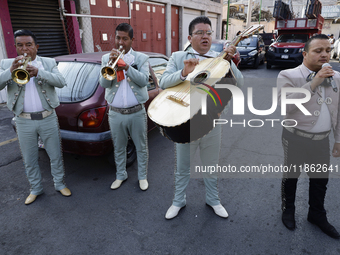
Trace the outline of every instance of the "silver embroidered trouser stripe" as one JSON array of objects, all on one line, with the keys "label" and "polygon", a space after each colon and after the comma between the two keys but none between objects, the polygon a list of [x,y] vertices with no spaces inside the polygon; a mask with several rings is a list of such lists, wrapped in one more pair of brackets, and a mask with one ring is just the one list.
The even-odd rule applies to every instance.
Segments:
[{"label": "silver embroidered trouser stripe", "polygon": [[[189,182],[190,178],[190,160],[192,162],[198,147],[200,151],[200,157],[203,166],[216,166],[219,161],[219,156],[221,140],[221,126],[219,125],[212,130],[209,134],[198,140],[187,144],[176,144],[176,155],[177,159],[175,173],[175,192],[173,202],[172,204],[179,207],[183,207],[186,203],[186,188]],[[206,204],[213,206],[220,204],[220,200],[218,194],[218,186],[217,177],[213,177],[209,178],[203,178],[204,180],[206,191]]]},{"label": "silver embroidered trouser stripe", "polygon": [[138,179],[142,180],[147,178],[148,156],[147,128],[147,118],[145,108],[137,112],[130,114],[123,114],[110,110],[109,113],[109,120],[110,128],[114,146],[114,152],[116,168],[116,179],[121,180],[125,180],[128,176],[126,170],[126,148],[128,140],[129,134],[132,139],[135,145],[137,154],[138,168]]},{"label": "silver embroidered trouser stripe", "polygon": [[38,161],[38,138],[39,134],[44,143],[45,149],[50,159],[51,171],[53,178],[55,189],[60,190],[66,187],[64,180],[65,171],[64,170],[63,158],[61,148],[61,141],[57,116],[54,111],[51,115],[41,120],[33,120],[16,117],[16,125],[19,142],[28,180],[31,186],[31,194],[38,195],[43,193],[42,179]]}]

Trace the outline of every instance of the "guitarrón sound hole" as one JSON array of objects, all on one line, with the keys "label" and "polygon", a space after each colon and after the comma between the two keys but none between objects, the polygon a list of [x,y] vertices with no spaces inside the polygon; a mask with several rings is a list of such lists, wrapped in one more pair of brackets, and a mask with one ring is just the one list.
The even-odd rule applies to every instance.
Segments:
[{"label": "guitarr\u00f3n sound hole", "polygon": [[199,83],[203,82],[207,79],[208,75],[207,73],[201,73],[197,75],[194,79],[194,83]]}]

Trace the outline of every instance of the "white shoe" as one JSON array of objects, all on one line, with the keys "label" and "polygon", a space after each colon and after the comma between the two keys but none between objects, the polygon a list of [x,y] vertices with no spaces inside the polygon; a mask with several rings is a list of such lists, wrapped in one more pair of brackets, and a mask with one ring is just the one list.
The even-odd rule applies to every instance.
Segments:
[{"label": "white shoe", "polygon": [[139,180],[139,183],[140,189],[144,191],[148,189],[148,182],[145,178],[144,180]]},{"label": "white shoe", "polygon": [[121,185],[123,181],[126,181],[124,180],[119,180],[117,179],[112,183],[111,188],[112,189],[118,189]]},{"label": "white shoe", "polygon": [[225,208],[220,204],[219,205],[213,206],[211,206],[213,209],[215,213],[216,214],[221,217],[226,218],[228,217],[228,214]]},{"label": "white shoe", "polygon": [[178,207],[178,206],[171,205],[171,206],[167,211],[165,217],[167,219],[171,219],[177,216],[178,214],[178,213],[182,207]]}]

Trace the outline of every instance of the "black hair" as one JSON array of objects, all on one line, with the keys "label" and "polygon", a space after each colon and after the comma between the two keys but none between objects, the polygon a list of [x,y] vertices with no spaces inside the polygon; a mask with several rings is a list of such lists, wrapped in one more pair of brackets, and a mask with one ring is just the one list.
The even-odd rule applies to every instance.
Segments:
[{"label": "black hair", "polygon": [[200,23],[207,24],[211,26],[211,22],[209,18],[205,16],[200,16],[198,17],[197,17],[190,22],[189,27],[189,35],[192,35],[192,33],[195,27],[195,25]]},{"label": "black hair", "polygon": [[330,38],[327,35],[323,34],[317,34],[313,36],[305,43],[304,50],[306,52],[310,51],[309,50],[309,47],[311,42],[316,39],[322,39],[327,40]]},{"label": "black hair", "polygon": [[133,37],[133,29],[130,24],[126,23],[120,23],[116,28],[115,32],[116,31],[120,31],[127,32],[131,40]]},{"label": "black hair", "polygon": [[16,37],[21,36],[31,36],[33,39],[35,44],[37,45],[37,39],[35,35],[30,31],[25,29],[20,29],[22,30],[18,30],[14,32],[14,39],[16,39]]}]

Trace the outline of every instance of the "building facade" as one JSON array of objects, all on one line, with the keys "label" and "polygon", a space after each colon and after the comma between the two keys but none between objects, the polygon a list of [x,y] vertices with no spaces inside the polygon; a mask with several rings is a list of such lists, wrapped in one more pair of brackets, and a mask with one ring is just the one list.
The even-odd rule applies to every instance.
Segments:
[{"label": "building facade", "polygon": [[134,29],[134,48],[139,51],[149,51],[162,53],[169,56],[174,51],[181,50],[187,41],[189,23],[194,18],[201,15],[206,15],[211,19],[214,38],[221,38],[222,6],[221,0],[160,0],[156,1],[130,0],[39,0],[32,1],[15,0],[0,0],[0,19],[2,31],[0,35],[0,44],[5,45],[5,51],[0,53],[0,58],[16,56],[13,40],[13,32],[18,29],[28,29],[36,34],[40,46],[39,55],[52,57],[65,54],[111,50],[114,45],[114,29],[121,22],[129,23]]}]

